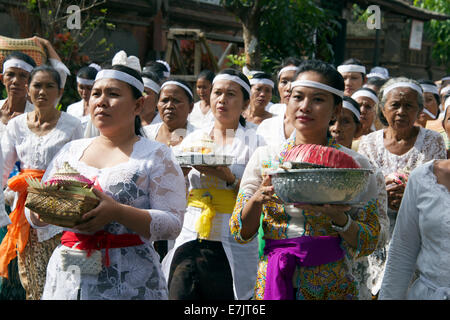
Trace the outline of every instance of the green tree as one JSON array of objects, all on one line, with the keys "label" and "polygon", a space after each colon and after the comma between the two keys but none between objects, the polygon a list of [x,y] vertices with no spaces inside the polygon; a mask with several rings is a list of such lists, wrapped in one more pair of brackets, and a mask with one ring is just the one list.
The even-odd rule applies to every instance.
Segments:
[{"label": "green tree", "polygon": [[315,58],[331,61],[333,57],[333,51],[329,40],[335,36],[340,27],[333,13],[320,7],[316,0],[221,0],[223,6],[238,17],[243,26],[243,30],[246,64],[250,70],[260,70],[271,71],[274,66],[279,64],[282,59],[288,56]]},{"label": "green tree", "polygon": [[[106,22],[106,18],[107,10],[101,7],[107,0],[76,0],[72,1],[54,0],[27,0],[27,9],[33,14],[38,17],[39,24],[40,36],[49,40],[61,58],[63,63],[67,66],[73,75],[84,65],[90,62],[98,61],[102,61],[111,49],[112,45],[107,42],[105,38],[101,39],[92,47],[92,40],[95,33],[99,28],[104,27],[111,29],[115,26]],[[72,76],[67,79],[64,93],[61,102],[60,108],[65,109],[67,105],[79,99],[76,82],[76,77]],[[80,25],[75,28],[68,28],[68,21],[72,12],[67,12],[69,5],[76,5],[80,10]]]},{"label": "green tree", "polygon": [[[429,39],[433,41],[434,45],[432,51],[432,58],[438,63],[446,67],[447,72],[450,72],[450,20],[441,21],[435,20],[429,20],[424,25],[424,30]],[[434,0],[414,0],[414,6],[450,15],[450,1]]]}]

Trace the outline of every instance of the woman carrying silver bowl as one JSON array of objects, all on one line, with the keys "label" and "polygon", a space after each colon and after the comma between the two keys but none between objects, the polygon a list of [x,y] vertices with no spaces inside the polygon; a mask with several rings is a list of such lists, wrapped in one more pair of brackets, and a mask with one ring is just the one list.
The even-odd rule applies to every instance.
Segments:
[{"label": "woman carrying silver bowl", "polygon": [[351,273],[351,259],[369,255],[375,248],[379,238],[380,226],[378,219],[378,193],[375,174],[369,174],[368,188],[354,200],[364,204],[359,208],[347,204],[299,205],[294,207],[284,204],[275,193],[268,171],[275,169],[277,165],[284,162],[284,157],[288,151],[302,144],[312,144],[335,148],[352,157],[362,168],[373,169],[367,158],[336,143],[329,134],[329,125],[341,110],[344,85],[343,77],[332,66],[321,61],[310,60],[301,64],[291,88],[292,92],[286,110],[294,118],[295,136],[291,138],[281,147],[272,145],[258,148],[250,159],[242,178],[236,205],[230,223],[230,229],[237,242],[246,243],[256,237],[260,223],[261,213],[265,216],[262,222],[265,244],[263,256],[259,260],[257,279],[253,296],[257,300],[357,299],[358,293],[357,285]]}]

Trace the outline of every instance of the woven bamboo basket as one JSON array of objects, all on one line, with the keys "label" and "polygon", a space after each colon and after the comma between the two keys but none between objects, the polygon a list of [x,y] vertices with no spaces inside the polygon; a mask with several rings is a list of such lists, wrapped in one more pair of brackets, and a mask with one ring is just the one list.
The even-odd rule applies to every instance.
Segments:
[{"label": "woven bamboo basket", "polygon": [[63,227],[71,228],[80,223],[82,215],[95,208],[98,204],[100,200],[90,197],[72,193],[62,190],[48,190],[36,189],[32,187],[28,187],[28,193],[25,206],[34,212],[36,212],[44,222]]},{"label": "woven bamboo basket", "polygon": [[38,66],[45,63],[47,60],[47,54],[46,52],[39,43],[38,40],[31,38],[19,39],[11,38],[0,36],[0,72],[3,72],[3,63],[6,57],[13,51],[19,51],[24,53],[30,56],[35,61]]}]

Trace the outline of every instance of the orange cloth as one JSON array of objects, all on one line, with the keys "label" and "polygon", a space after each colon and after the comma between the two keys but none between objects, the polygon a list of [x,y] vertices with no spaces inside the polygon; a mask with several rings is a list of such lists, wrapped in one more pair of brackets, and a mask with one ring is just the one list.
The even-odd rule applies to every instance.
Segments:
[{"label": "orange cloth", "polygon": [[14,210],[9,216],[12,223],[7,228],[7,232],[0,246],[0,276],[3,277],[8,278],[8,265],[17,255],[17,251],[22,253],[28,241],[30,228],[30,225],[27,220],[24,213],[26,199],[28,194],[27,189],[28,185],[25,179],[29,177],[41,180],[44,174],[44,170],[27,169],[23,170],[17,175],[8,180],[8,185],[10,189],[19,193],[18,201]]}]

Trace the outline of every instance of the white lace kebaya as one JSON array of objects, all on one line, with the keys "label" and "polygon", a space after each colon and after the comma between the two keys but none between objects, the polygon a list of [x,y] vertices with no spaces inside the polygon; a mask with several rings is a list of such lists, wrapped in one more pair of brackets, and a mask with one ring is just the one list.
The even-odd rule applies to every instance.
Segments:
[{"label": "white lace kebaya", "polygon": [[[147,210],[152,219],[149,228],[151,236],[149,240],[141,237],[143,244],[136,246],[113,249],[109,249],[110,267],[104,267],[98,275],[83,275],[77,280],[70,272],[62,271],[61,251],[62,245],[56,248],[48,264],[46,282],[42,299],[76,299],[80,288],[80,299],[92,300],[115,299],[127,300],[168,299],[167,285],[162,272],[159,257],[152,245],[153,241],[175,239],[180,232],[183,222],[186,199],[185,187],[183,174],[170,149],[162,144],[142,138],[134,144],[133,150],[128,161],[111,167],[100,169],[90,166],[79,160],[86,149],[95,138],[78,140],[66,145],[50,164],[43,178],[43,182],[66,161],[80,173],[91,179],[96,179],[104,192],[120,203]],[[116,222],[105,225],[104,230],[113,234],[136,233]],[[49,226],[38,230],[41,236],[48,237],[63,230],[59,227]],[[105,249],[101,249],[102,255],[105,256]]]}]

